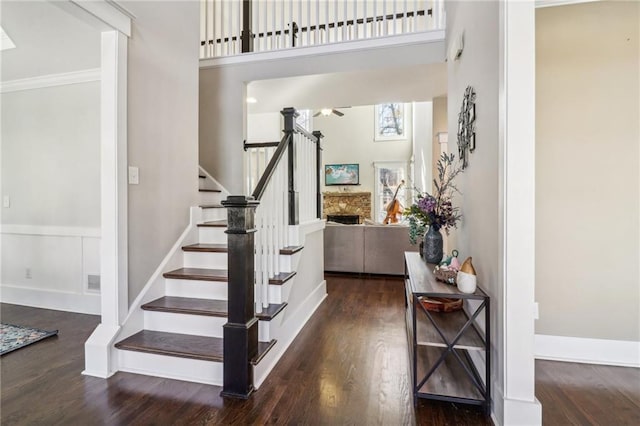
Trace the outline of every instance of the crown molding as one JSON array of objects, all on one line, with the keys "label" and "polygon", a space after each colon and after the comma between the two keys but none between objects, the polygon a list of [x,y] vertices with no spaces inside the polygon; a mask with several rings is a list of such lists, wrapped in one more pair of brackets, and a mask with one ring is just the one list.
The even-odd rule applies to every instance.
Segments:
[{"label": "crown molding", "polygon": [[584,3],[588,3],[595,2],[601,0],[535,0],[535,7],[538,8],[552,7],[559,6],[563,6]]},{"label": "crown molding", "polygon": [[89,82],[100,81],[101,76],[99,68],[90,69],[58,74],[52,74],[21,79],[7,81],[0,83],[0,93],[5,93],[43,88],[59,86]]}]

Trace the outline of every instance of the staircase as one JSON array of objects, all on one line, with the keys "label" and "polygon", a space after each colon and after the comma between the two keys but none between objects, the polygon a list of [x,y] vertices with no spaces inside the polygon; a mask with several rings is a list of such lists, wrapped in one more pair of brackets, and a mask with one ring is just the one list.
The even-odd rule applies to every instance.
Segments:
[{"label": "staircase", "polygon": [[[222,386],[223,368],[223,327],[227,320],[228,307],[227,236],[225,232],[227,228],[226,211],[220,203],[221,190],[206,187],[207,178],[200,174],[201,187],[199,191],[207,197],[200,207],[203,220],[198,225],[198,243],[183,246],[183,267],[165,272],[165,295],[140,306],[144,313],[144,329],[116,343],[115,347],[120,351],[121,369],[167,377],[183,377],[182,369],[192,367],[201,375],[199,382]],[[269,338],[269,323],[286,309],[287,303],[280,298],[256,315],[259,322],[258,352],[251,360],[252,365],[257,365],[275,344],[277,340]],[[295,271],[280,273],[269,280],[269,286],[284,286],[295,276]],[[280,252],[280,256],[290,256],[300,251],[302,246],[284,248]],[[154,365],[158,365],[158,371],[151,371]],[[184,360],[198,360],[197,364]],[[271,293],[283,295],[280,290]]]},{"label": "staircase", "polygon": [[[174,262],[174,267],[162,272],[162,283],[148,289],[139,305],[142,315],[142,327],[129,326],[115,345],[118,370],[222,386],[224,395],[246,398],[257,384],[252,370],[279,344],[275,336],[282,335],[286,341],[281,349],[269,359],[268,366],[261,367],[258,382],[262,381],[316,307],[327,294],[322,281],[290,316],[303,324],[283,324],[296,274],[294,269],[303,253],[303,244],[296,244],[301,239],[291,237],[288,222],[276,218],[277,205],[284,205],[288,192],[276,184],[268,185],[271,175],[277,176],[274,181],[285,184],[286,163],[276,169],[279,158],[270,161],[276,165],[269,173],[266,160],[261,172],[270,176],[261,180],[262,192],[255,198],[260,199],[266,190],[264,205],[272,207],[273,213],[264,208],[256,212],[259,203],[250,197],[228,197],[206,173],[198,175],[202,204],[191,213],[198,221],[192,232],[187,234],[181,248],[181,262]],[[285,135],[280,150],[285,150],[289,140]],[[257,233],[255,245],[253,217],[255,213]],[[289,128],[296,113],[294,109],[289,118]],[[324,291],[324,296],[318,301],[318,288]],[[242,200],[240,211],[234,201]],[[309,199],[318,200],[314,192]],[[244,210],[250,211],[244,219]],[[279,153],[272,151],[273,158]]]}]

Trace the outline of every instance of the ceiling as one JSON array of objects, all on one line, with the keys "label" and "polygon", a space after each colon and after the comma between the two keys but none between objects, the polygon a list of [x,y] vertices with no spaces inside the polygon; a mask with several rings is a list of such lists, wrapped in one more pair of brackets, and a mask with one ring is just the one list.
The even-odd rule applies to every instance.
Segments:
[{"label": "ceiling", "polygon": [[379,70],[326,74],[256,81],[248,84],[247,95],[256,99],[257,103],[247,105],[249,113],[279,112],[282,108],[291,106],[301,109],[318,109],[326,107],[369,105],[386,102],[398,102],[429,101],[436,97],[447,95],[447,72],[445,63],[437,63],[398,68],[388,68]]},{"label": "ceiling", "polygon": [[0,24],[15,44],[16,48],[5,50],[0,53],[1,63],[1,81],[7,81],[45,75],[63,73],[100,67],[100,31],[67,12],[53,2],[45,1],[11,1],[1,0],[0,5]]}]

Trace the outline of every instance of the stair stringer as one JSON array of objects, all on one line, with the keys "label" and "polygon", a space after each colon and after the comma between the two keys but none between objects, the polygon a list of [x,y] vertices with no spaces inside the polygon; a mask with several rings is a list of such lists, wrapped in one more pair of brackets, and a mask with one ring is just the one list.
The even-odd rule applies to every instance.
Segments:
[{"label": "stair stringer", "polygon": [[276,339],[277,343],[254,368],[254,387],[258,388],[263,382],[293,341],[300,331],[308,321],[327,295],[324,277],[324,262],[319,260],[323,260],[324,240],[324,231],[326,220],[315,220],[294,226],[290,226],[290,241],[296,245],[304,245],[304,249],[292,257],[292,270],[296,271],[296,275],[291,279],[292,283],[284,301],[288,303],[287,307],[275,318],[270,322],[268,331],[270,339]]},{"label": "stair stringer", "polygon": [[[190,223],[159,265],[132,304],[118,334],[114,337],[113,342],[120,341],[144,329],[144,311],[141,306],[165,295],[165,279],[162,274],[168,270],[180,268],[183,264],[183,255],[182,246],[198,243],[198,232],[196,224],[201,221],[202,209],[198,207],[190,207]],[[110,348],[112,358],[116,364],[116,371],[126,371],[140,374],[139,368],[132,366],[130,360],[135,360],[140,354],[128,356],[122,354],[123,351],[118,349],[112,344]]]}]

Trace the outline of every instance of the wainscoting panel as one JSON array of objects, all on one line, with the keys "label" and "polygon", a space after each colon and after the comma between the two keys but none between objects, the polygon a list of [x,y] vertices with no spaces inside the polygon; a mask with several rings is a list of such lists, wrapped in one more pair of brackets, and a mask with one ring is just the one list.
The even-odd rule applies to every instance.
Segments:
[{"label": "wainscoting panel", "polygon": [[[100,246],[99,229],[42,227],[2,225],[2,265],[0,291],[1,302],[75,312],[100,314],[100,292],[96,285],[100,272]],[[88,289],[89,275],[92,275],[93,290]]]}]

